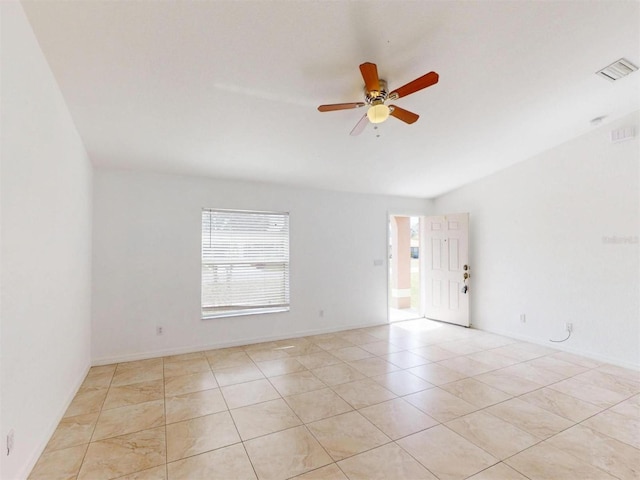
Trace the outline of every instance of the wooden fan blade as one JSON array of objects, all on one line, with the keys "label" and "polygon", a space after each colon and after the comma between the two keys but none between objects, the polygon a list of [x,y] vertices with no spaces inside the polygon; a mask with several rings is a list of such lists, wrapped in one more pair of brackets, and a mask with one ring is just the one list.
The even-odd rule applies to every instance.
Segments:
[{"label": "wooden fan blade", "polygon": [[356,125],[352,130],[350,133],[351,136],[356,136],[360,134],[365,129],[369,122],[367,115],[365,114]]},{"label": "wooden fan blade", "polygon": [[419,119],[419,115],[409,111],[403,109],[394,105],[389,105],[390,109],[390,115],[408,124],[414,123]]},{"label": "wooden fan blade", "polygon": [[352,109],[361,107],[366,104],[362,102],[355,102],[351,103],[331,104],[326,105],[322,105],[317,108],[321,112],[333,111],[338,110]]},{"label": "wooden fan blade", "polygon": [[376,63],[375,64],[367,62],[360,65],[360,70],[364,80],[367,91],[380,91],[380,86]]},{"label": "wooden fan blade", "polygon": [[392,99],[400,98],[411,94],[428,87],[433,85],[437,83],[439,79],[439,75],[435,72],[430,72],[422,76],[393,91],[389,94],[389,98]]}]

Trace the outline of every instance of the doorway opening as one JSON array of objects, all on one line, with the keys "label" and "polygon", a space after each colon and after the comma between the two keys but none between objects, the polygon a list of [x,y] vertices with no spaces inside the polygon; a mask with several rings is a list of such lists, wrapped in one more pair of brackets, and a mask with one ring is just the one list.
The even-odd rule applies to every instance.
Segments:
[{"label": "doorway opening", "polygon": [[420,232],[421,218],[416,216],[403,216],[391,215],[389,223],[389,290],[388,294],[389,316],[390,322],[422,318],[420,278]]}]

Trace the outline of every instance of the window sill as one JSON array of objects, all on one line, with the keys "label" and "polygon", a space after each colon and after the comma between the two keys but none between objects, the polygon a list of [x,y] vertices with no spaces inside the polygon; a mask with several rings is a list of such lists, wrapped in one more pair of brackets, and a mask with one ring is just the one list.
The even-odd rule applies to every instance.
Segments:
[{"label": "window sill", "polygon": [[290,311],[290,307],[278,307],[266,308],[254,309],[238,310],[221,312],[219,313],[202,315],[201,320],[210,320],[220,318],[232,317],[245,316],[258,315],[272,313],[286,312]]}]

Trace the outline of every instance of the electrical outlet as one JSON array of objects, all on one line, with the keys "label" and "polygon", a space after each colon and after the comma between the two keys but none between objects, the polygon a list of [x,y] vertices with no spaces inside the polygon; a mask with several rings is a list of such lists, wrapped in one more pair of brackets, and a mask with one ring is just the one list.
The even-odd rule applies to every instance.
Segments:
[{"label": "electrical outlet", "polygon": [[565,331],[569,333],[572,333],[573,329],[573,324],[568,322],[566,323],[565,324]]},{"label": "electrical outlet", "polygon": [[526,314],[520,314],[520,322],[522,323],[526,323]]},{"label": "electrical outlet", "polygon": [[163,327],[161,326],[157,326],[156,329],[156,334],[159,335],[163,335],[164,331]]},{"label": "electrical outlet", "polygon": [[319,315],[320,317],[324,317],[324,310],[320,309],[322,310],[319,310]]},{"label": "electrical outlet", "polygon": [[14,447],[14,431],[12,428],[7,435],[6,444],[6,453],[8,457],[11,453]]}]

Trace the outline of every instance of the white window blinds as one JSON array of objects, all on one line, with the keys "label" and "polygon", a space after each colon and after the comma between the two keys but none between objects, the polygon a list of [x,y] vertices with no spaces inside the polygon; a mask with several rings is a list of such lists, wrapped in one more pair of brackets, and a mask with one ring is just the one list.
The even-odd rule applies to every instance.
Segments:
[{"label": "white window blinds", "polygon": [[203,209],[202,214],[202,317],[205,318],[289,310],[289,213]]}]

